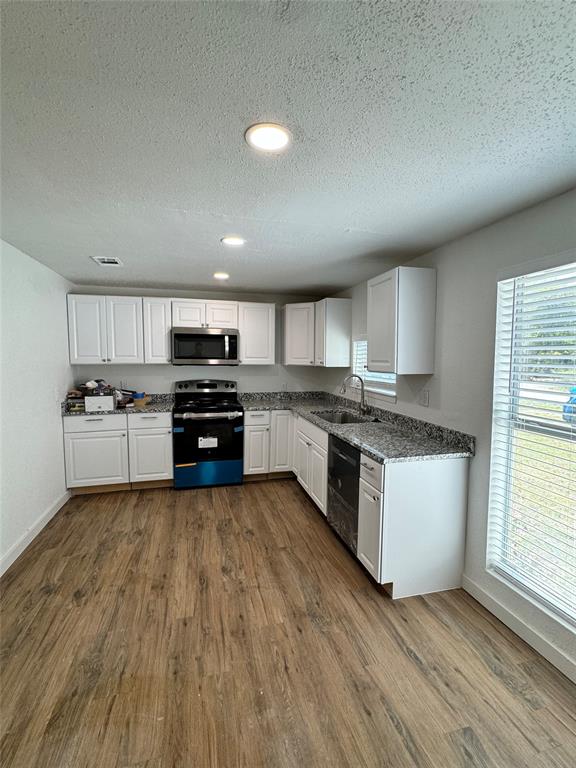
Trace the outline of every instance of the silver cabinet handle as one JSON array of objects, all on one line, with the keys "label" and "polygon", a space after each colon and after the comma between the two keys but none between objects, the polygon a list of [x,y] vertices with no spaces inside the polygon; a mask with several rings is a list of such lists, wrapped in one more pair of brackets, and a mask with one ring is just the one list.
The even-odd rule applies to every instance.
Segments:
[{"label": "silver cabinet handle", "polygon": [[106,362],[106,358],[102,358],[102,362]]},{"label": "silver cabinet handle", "polygon": [[126,433],[122,433],[121,436],[124,437],[126,436]]},{"label": "silver cabinet handle", "polygon": [[374,496],[372,497],[374,501],[378,501],[378,497]]},{"label": "silver cabinet handle", "polygon": [[156,415],[141,415],[140,418],[145,419],[155,419],[159,417]]},{"label": "silver cabinet handle", "polygon": [[364,462],[361,462],[361,466],[369,470],[370,471],[374,471],[374,467],[373,467],[368,464]]},{"label": "silver cabinet handle", "polygon": [[311,359],[310,364],[313,365],[314,363],[313,359],[312,361]]},{"label": "silver cabinet handle", "polygon": [[102,416],[101,418],[88,418],[84,420],[87,422],[99,422],[104,420]]}]

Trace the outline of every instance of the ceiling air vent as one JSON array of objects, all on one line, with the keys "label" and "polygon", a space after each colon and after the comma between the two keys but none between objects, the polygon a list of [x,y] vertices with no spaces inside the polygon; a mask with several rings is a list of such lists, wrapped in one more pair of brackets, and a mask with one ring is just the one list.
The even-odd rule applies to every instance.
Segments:
[{"label": "ceiling air vent", "polygon": [[119,258],[115,257],[93,256],[92,259],[101,266],[106,267],[123,267],[123,262]]}]

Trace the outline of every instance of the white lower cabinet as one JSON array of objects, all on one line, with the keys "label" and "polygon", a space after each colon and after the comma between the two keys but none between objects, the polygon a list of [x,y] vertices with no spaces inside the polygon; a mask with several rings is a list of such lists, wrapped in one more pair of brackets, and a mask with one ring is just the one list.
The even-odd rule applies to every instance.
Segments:
[{"label": "white lower cabinet", "polygon": [[326,515],[327,491],[327,470],[328,460],[327,455],[328,439],[329,434],[299,416],[296,425],[296,437],[294,445],[296,456],[294,471],[299,482],[322,512]]},{"label": "white lower cabinet", "polygon": [[272,411],[271,418],[270,443],[270,472],[286,472],[292,470],[292,428],[293,416],[290,410]]},{"label": "white lower cabinet", "polygon": [[261,474],[269,472],[269,466],[270,440],[270,426],[251,425],[244,427],[244,475]]},{"label": "white lower cabinet", "polygon": [[68,416],[63,418],[66,478],[68,488],[172,479],[173,473],[171,414],[167,412],[157,413],[144,413]]},{"label": "white lower cabinet", "polygon": [[468,459],[456,458],[394,462],[382,465],[362,454],[359,489],[357,558],[380,584],[390,584],[393,599],[456,588],[462,585],[466,514]]},{"label": "white lower cabinet", "polygon": [[172,429],[163,428],[153,428],[149,429],[134,429],[129,431],[129,450],[130,482],[136,482],[166,480],[173,479]]},{"label": "white lower cabinet", "polygon": [[275,411],[246,411],[245,415],[244,438],[244,475],[250,475],[291,471],[293,460],[292,438],[294,417],[291,411],[286,409]]},{"label": "white lower cabinet", "polygon": [[312,442],[309,449],[309,494],[322,512],[326,515],[327,485],[327,452]]},{"label": "white lower cabinet", "polygon": [[381,572],[382,542],[382,524],[383,520],[382,499],[382,494],[360,478],[359,485],[358,531],[357,554],[358,558],[374,578],[379,581]]},{"label": "white lower cabinet", "polygon": [[105,485],[129,482],[128,443],[127,430],[121,431],[108,431],[70,432],[65,434],[65,458],[67,487],[71,488],[95,485]]}]

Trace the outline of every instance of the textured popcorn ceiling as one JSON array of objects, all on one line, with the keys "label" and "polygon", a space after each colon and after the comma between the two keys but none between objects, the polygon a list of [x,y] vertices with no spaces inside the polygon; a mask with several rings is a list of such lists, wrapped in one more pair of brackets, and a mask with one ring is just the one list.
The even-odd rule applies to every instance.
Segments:
[{"label": "textured popcorn ceiling", "polygon": [[[192,288],[212,286],[215,268],[230,271],[229,288],[321,292],[348,286],[450,239],[572,186],[576,178],[574,55],[576,5],[562,2],[229,2],[3,2],[2,81],[3,238],[77,283]],[[295,141],[287,154],[269,157],[256,154],[243,143],[244,129],[257,120],[280,121],[290,127]],[[218,241],[225,233],[239,233],[249,241],[244,249],[225,250]],[[125,268],[104,270],[88,258],[93,255],[119,256]]]}]

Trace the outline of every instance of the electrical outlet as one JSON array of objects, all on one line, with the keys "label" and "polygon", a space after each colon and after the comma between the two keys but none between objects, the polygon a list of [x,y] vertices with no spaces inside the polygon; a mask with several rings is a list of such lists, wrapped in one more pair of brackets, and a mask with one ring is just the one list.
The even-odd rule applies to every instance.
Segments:
[{"label": "electrical outlet", "polygon": [[429,390],[427,389],[422,389],[420,393],[419,402],[420,405],[424,407],[428,407],[429,405]]}]

